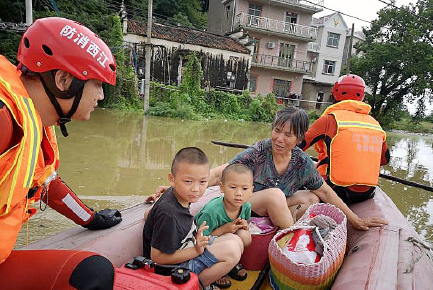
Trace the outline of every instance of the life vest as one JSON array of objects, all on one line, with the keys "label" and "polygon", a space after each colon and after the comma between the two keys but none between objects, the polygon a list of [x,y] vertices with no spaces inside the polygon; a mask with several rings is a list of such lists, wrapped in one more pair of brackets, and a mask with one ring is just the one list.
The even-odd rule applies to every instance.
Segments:
[{"label": "life vest", "polygon": [[22,224],[29,218],[29,214],[36,210],[29,210],[28,205],[40,199],[40,191],[31,198],[27,198],[29,189],[43,184],[57,170],[59,156],[55,134],[54,127],[42,127],[41,119],[21,81],[15,66],[4,57],[0,55],[0,99],[7,107],[11,114],[14,121],[21,129],[22,137],[19,143],[9,149],[0,156],[0,264],[8,257],[14,245]]},{"label": "life vest", "polygon": [[[322,176],[327,176],[333,184],[346,187],[353,185],[357,185],[376,186],[378,181],[380,168],[380,163],[382,151],[382,145],[386,138],[386,134],[376,120],[369,115],[371,108],[368,104],[362,102],[350,100],[345,100],[328,107],[322,115],[332,114],[335,118],[337,125],[337,131],[330,144],[330,148],[327,148],[323,140],[315,144],[315,148],[319,154],[318,170]],[[328,157],[329,151],[329,166],[322,166],[321,161]]]}]

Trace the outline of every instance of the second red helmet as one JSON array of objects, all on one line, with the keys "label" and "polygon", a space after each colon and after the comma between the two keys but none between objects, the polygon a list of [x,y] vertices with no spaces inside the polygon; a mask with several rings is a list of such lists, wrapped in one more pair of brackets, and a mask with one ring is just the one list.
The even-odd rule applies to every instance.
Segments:
[{"label": "second red helmet", "polygon": [[347,100],[351,100],[362,101],[364,98],[365,84],[364,80],[360,77],[356,75],[352,74],[348,74],[340,77],[334,85],[332,93],[335,100],[338,101]]},{"label": "second red helmet", "polygon": [[116,66],[114,56],[109,48],[102,39],[88,28],[77,22],[63,18],[57,17],[50,17],[36,20],[25,32],[20,43],[17,60],[33,72],[44,72],[56,69],[60,69],[68,72],[77,78],[82,80],[97,79],[103,82],[115,85],[116,81]]}]

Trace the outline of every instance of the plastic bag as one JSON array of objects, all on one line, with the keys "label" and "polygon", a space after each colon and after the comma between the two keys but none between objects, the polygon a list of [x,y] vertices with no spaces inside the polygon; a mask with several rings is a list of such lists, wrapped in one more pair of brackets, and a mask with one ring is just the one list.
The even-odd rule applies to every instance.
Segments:
[{"label": "plastic bag", "polygon": [[279,246],[281,247],[284,254],[293,261],[298,263],[307,264],[316,263],[320,260],[321,256],[314,250],[316,246],[313,240],[312,233],[312,229],[297,229],[292,232],[287,233],[287,235],[281,238],[278,242]]},{"label": "plastic bag", "polygon": [[254,235],[255,234],[264,234],[268,233],[273,232],[277,229],[276,228],[268,217],[251,217],[248,221],[248,225],[250,233]]}]

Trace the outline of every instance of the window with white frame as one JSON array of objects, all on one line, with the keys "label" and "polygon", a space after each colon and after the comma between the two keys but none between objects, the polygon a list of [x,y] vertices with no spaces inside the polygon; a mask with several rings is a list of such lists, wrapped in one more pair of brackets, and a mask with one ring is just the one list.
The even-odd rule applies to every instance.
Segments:
[{"label": "window with white frame", "polygon": [[259,24],[260,17],[262,8],[262,6],[257,5],[253,4],[249,4],[249,14],[248,16],[250,25],[254,25],[258,26]]},{"label": "window with white frame", "polygon": [[285,20],[285,31],[288,31],[294,33],[296,28],[296,24],[298,19],[298,17],[297,13],[286,11]]},{"label": "window with white frame", "polygon": [[333,75],[335,73],[336,61],[326,60],[324,60],[323,71],[322,73],[324,74],[328,74]]},{"label": "window with white frame", "polygon": [[340,36],[340,34],[332,33],[333,32],[328,32],[327,45],[328,46],[338,48],[339,44]]}]

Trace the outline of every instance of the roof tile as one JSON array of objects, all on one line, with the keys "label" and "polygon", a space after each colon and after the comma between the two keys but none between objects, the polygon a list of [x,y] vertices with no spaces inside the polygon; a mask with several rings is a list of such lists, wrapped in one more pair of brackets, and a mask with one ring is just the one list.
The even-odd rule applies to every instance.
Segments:
[{"label": "roof tile", "polygon": [[[160,39],[163,39],[175,42],[197,45],[212,48],[223,50],[227,50],[235,52],[248,54],[250,53],[248,49],[231,38],[226,36],[222,36],[195,29],[164,24],[156,23],[152,23],[152,37]],[[147,23],[130,20],[129,19],[127,32],[130,33],[143,36],[147,36]]]}]

